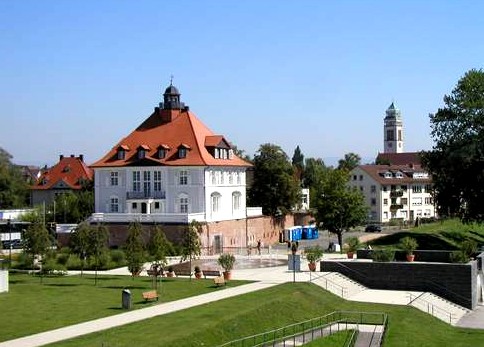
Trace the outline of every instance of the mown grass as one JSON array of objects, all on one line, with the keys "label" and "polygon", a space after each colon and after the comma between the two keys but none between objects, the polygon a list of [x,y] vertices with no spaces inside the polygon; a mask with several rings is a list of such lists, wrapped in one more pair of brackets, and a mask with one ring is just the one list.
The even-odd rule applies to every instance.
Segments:
[{"label": "mown grass", "polygon": [[[41,282],[40,277],[24,274],[10,273],[10,285],[9,292],[0,294],[0,341],[3,341],[102,317],[113,315],[124,312],[121,307],[122,290],[127,287],[132,293],[133,310],[156,304],[156,302],[145,302],[142,298],[142,292],[152,289],[152,279],[147,277],[111,276],[98,276],[98,282],[96,287],[93,275],[57,277],[43,277]],[[165,278],[158,285],[160,296],[159,302],[167,302],[192,296],[221,290],[225,287],[216,287],[211,279],[191,281],[187,278]],[[246,283],[246,281],[230,281],[226,286],[231,287]]]},{"label": "mown grass", "polygon": [[363,303],[346,301],[310,283],[288,283],[259,291],[227,299],[112,329],[92,334],[68,341],[64,341],[53,346],[100,346],[109,347],[142,346],[214,346],[243,337],[248,336],[327,314],[333,311],[344,310],[375,312],[387,312],[389,319],[389,327],[384,346],[473,346],[481,345],[484,338],[484,331],[453,327],[411,307]]},{"label": "mown grass", "polygon": [[383,248],[398,248],[398,245],[403,237],[410,236],[416,239],[418,243],[418,249],[435,250],[449,250],[451,251],[460,249],[462,242],[466,240],[471,240],[475,242],[479,245],[484,245],[484,225],[474,224],[464,224],[459,221],[453,219],[418,226],[402,232],[382,237],[371,241],[371,245]]}]

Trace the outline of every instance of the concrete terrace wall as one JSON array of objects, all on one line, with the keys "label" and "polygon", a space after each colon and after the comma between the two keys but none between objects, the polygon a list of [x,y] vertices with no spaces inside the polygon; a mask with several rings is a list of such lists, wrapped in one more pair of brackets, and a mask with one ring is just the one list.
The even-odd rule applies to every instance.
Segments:
[{"label": "concrete terrace wall", "polygon": [[477,304],[477,286],[476,282],[477,272],[477,261],[472,261],[466,264],[457,264],[402,262],[369,262],[347,261],[324,261],[320,263],[321,271],[338,272],[372,289],[403,290],[424,291],[431,292],[457,304],[470,309],[474,309]]}]

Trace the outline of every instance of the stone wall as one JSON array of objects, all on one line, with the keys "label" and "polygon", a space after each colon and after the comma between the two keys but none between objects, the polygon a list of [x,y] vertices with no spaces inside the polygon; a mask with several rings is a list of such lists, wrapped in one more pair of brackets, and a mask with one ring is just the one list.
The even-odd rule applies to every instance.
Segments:
[{"label": "stone wall", "polygon": [[474,309],[477,304],[477,291],[476,287],[477,267],[476,260],[465,264],[424,263],[410,262],[369,262],[347,261],[322,261],[320,265],[322,271],[338,272],[372,289],[401,290],[424,291],[433,293],[469,309]]}]

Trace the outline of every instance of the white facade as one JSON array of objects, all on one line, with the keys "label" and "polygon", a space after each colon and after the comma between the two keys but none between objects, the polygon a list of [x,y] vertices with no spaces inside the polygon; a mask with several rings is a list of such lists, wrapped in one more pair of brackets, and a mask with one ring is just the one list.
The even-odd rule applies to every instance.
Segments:
[{"label": "white facade", "polygon": [[425,171],[418,169],[405,170],[405,168],[380,165],[365,165],[359,166],[352,170],[349,184],[363,193],[366,203],[369,207],[369,213],[368,220],[373,222],[386,223],[393,219],[398,219],[406,221],[412,221],[417,218],[428,218],[436,216],[434,203],[432,195],[432,187],[431,180]]},{"label": "white facade", "polygon": [[237,167],[206,167],[180,166],[174,167],[160,166],[142,167],[95,168],[95,213],[91,219],[93,221],[127,221],[134,220],[160,222],[179,222],[193,219],[208,222],[246,218],[246,183],[245,168]]}]

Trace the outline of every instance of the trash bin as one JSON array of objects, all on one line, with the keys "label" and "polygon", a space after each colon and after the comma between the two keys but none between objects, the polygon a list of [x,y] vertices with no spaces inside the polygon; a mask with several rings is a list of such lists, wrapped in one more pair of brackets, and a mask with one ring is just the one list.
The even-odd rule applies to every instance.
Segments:
[{"label": "trash bin", "polygon": [[289,254],[288,257],[288,270],[290,271],[294,271],[298,272],[301,271],[300,268],[300,255],[295,255]]},{"label": "trash bin", "polygon": [[131,309],[132,304],[131,297],[131,293],[129,289],[124,289],[122,292],[122,308],[125,309]]}]

